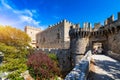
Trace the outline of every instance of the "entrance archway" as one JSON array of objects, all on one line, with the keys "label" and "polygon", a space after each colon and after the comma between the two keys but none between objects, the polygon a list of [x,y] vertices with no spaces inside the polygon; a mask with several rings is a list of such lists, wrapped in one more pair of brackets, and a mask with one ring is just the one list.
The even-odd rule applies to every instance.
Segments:
[{"label": "entrance archway", "polygon": [[[96,50],[95,49],[99,52],[97,53],[102,53],[105,54],[107,50],[107,42],[105,41],[92,41],[92,50]],[[101,51],[102,52],[100,52],[100,51]]]}]

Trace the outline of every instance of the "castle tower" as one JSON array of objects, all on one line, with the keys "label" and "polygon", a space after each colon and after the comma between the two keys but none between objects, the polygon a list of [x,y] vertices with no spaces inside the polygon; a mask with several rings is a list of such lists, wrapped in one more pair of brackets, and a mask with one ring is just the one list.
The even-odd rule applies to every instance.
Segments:
[{"label": "castle tower", "polygon": [[81,31],[77,28],[73,28],[71,25],[71,28],[69,32],[70,40],[70,51],[71,57],[73,62],[71,63],[75,64],[72,66],[74,66],[79,63],[79,62],[84,55],[86,51],[87,46],[88,48],[89,42],[89,38],[87,36],[89,35],[89,31]]},{"label": "castle tower", "polygon": [[36,35],[37,33],[41,32],[41,29],[29,26],[25,26],[25,30],[24,28],[25,34],[26,32],[31,39],[30,45],[35,48],[36,48],[36,42],[37,44]]}]

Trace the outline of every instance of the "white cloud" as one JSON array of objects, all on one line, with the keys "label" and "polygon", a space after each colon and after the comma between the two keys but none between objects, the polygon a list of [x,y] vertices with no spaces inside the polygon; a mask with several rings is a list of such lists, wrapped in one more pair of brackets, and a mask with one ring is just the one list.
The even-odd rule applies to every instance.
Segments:
[{"label": "white cloud", "polygon": [[12,9],[11,5],[10,7],[6,2],[5,4],[5,0],[1,0],[2,5],[7,8],[10,9]]},{"label": "white cloud", "polygon": [[36,21],[32,18],[28,16],[21,16],[20,15],[21,21],[26,22],[30,23],[28,24],[32,23],[38,26],[38,24],[41,22]]},{"label": "white cloud", "polygon": [[14,8],[7,3],[10,3],[5,0],[1,0],[0,3],[1,1],[0,14],[0,24],[5,25],[9,25],[15,27],[16,27],[23,30],[24,28],[24,26],[28,25],[37,27],[41,25],[39,25],[40,23],[40,21],[38,21],[33,18],[35,16],[33,15],[38,15],[37,11],[35,10],[27,10],[29,9],[19,10]]}]

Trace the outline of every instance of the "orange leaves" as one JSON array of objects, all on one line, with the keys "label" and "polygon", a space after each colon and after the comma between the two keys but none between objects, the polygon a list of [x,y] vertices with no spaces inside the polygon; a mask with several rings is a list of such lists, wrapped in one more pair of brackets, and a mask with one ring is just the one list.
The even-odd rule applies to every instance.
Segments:
[{"label": "orange leaves", "polygon": [[20,45],[24,46],[28,45],[28,44],[30,41],[31,40],[28,35],[24,32],[18,29],[14,28],[10,26],[0,26],[0,42],[2,42],[8,45],[18,46],[22,46]]}]

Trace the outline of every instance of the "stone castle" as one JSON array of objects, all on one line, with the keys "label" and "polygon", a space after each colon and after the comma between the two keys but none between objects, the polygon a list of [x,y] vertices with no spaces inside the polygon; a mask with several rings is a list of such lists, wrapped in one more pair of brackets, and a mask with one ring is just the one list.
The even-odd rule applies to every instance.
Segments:
[{"label": "stone castle", "polygon": [[39,33],[38,33],[36,37],[37,37],[37,46],[40,48],[49,48],[64,49],[68,49],[69,47],[70,40],[69,35],[70,26],[74,25],[70,22],[65,20],[64,20],[60,22],[59,22],[56,24],[50,26],[45,30]]},{"label": "stone castle", "polygon": [[[25,32],[30,36],[32,40],[31,44],[33,47],[42,48],[47,48],[64,49],[68,49],[70,47],[70,43],[69,31],[71,28],[71,27],[75,29],[73,30],[72,31],[76,32],[74,31],[80,31],[78,32],[80,37],[85,37],[81,39],[85,39],[82,41],[86,41],[82,43],[86,46],[86,45],[89,45],[91,45],[88,47],[92,48],[94,48],[92,47],[97,48],[98,45],[104,47],[108,44],[107,40],[109,37],[110,33],[113,33],[111,32],[115,29],[116,31],[116,25],[119,24],[120,14],[119,12],[118,14],[118,18],[115,22],[114,19],[114,15],[113,15],[106,20],[105,19],[104,25],[99,24],[101,23],[96,23],[94,24],[94,28],[92,28],[90,23],[85,23],[84,22],[83,27],[80,28],[80,24],[74,24],[66,20],[64,20],[53,25],[50,25],[47,29],[43,30],[36,28],[28,26],[25,27]],[[82,49],[83,52],[80,53],[84,53],[87,48],[86,49]],[[106,38],[106,34],[107,36],[108,38]],[[87,42],[88,42],[90,43],[88,44]],[[109,34],[108,31],[110,32]],[[70,30],[70,34],[71,32]]]},{"label": "stone castle", "polygon": [[[39,31],[34,29],[33,32],[32,32],[31,28],[29,27],[30,30],[27,30],[29,36],[30,35],[34,32],[36,33],[30,37],[36,36],[36,42],[35,46],[38,48],[44,49],[43,48],[48,50],[48,52],[55,51],[56,51],[58,58],[59,64],[60,62],[60,67],[64,73],[65,72],[70,71],[73,66],[78,63],[88,50],[93,50],[94,48],[99,49],[97,48],[101,48],[103,49],[103,53],[111,56],[119,60],[120,60],[120,24],[120,11],[118,14],[117,20],[114,20],[114,15],[111,16],[105,20],[104,25],[99,24],[101,23],[96,23],[94,24],[94,28],[92,28],[90,23],[84,23],[82,28],[79,24],[74,24],[66,20],[64,20],[54,25],[48,27],[47,29],[43,30],[39,30]],[[51,51],[50,50],[47,49],[49,49],[51,49]],[[53,54],[55,52],[52,52]],[[28,29],[27,27],[26,29]]]}]

